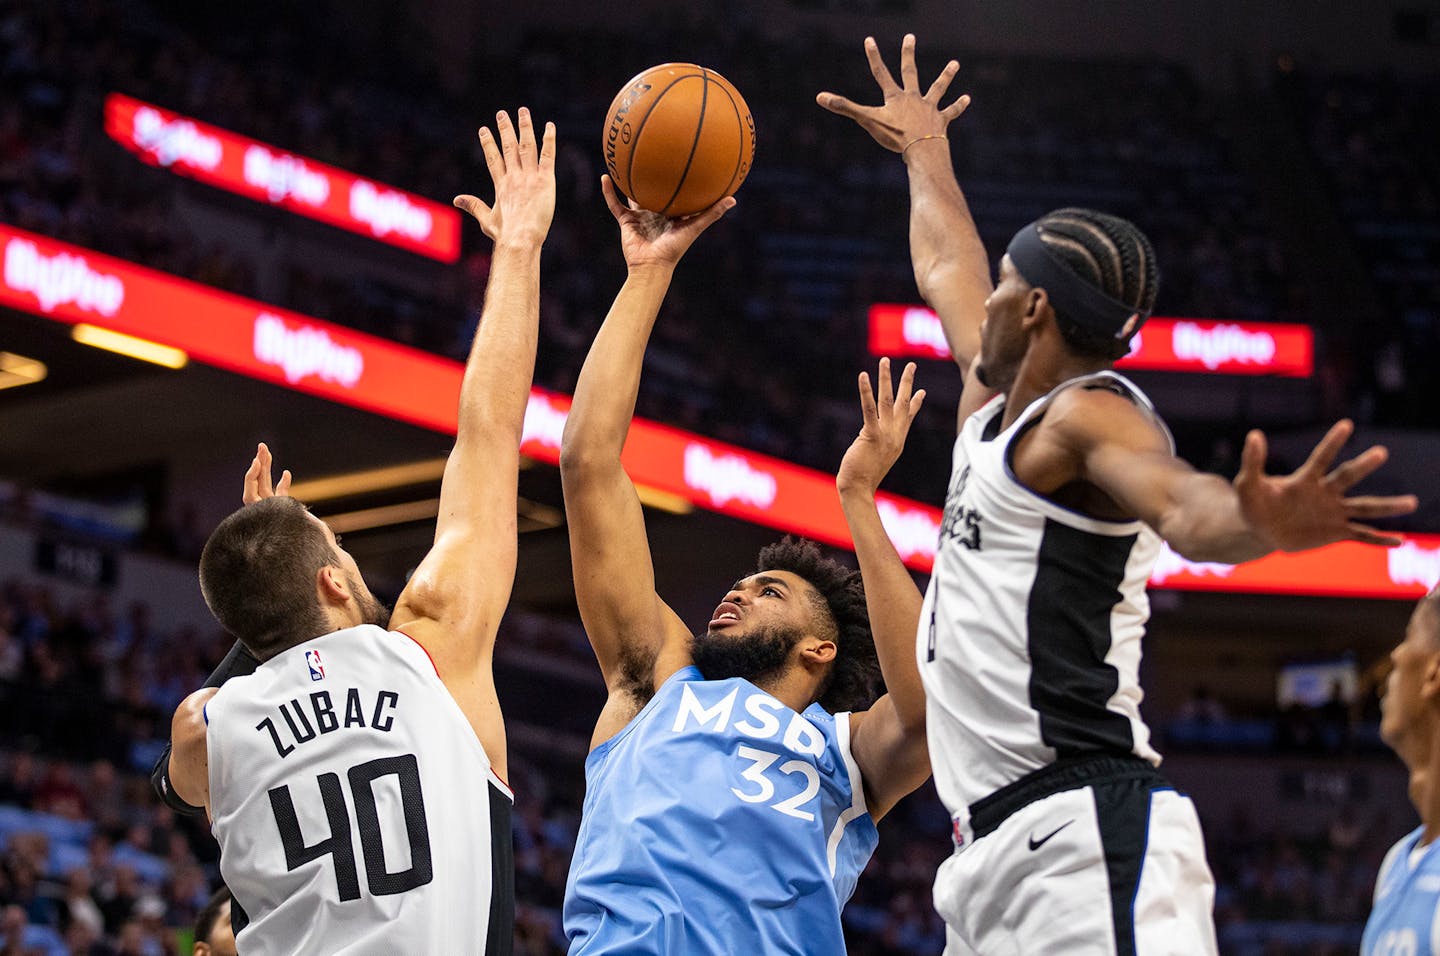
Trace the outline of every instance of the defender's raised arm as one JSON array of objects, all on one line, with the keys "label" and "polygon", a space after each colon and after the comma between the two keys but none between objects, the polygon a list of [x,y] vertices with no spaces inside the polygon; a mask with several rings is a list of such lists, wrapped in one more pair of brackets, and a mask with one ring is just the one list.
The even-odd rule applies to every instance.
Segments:
[{"label": "defender's raised arm", "polygon": [[880,359],[877,394],[867,373],[860,373],[859,384],[863,422],[860,433],[844,457],[837,476],[837,489],[862,573],[867,612],[887,692],[867,712],[852,715],[852,751],[865,783],[868,808],[877,819],[930,775],[925,728],[925,695],[915,653],[916,632],[921,618],[922,596],[885,530],[875,499],[880,483],[901,454],[907,434],[923,402],[925,391],[913,392],[915,364],[906,366],[897,387],[892,389],[889,359]]},{"label": "defender's raised arm", "polygon": [[505,765],[503,735],[489,666],[494,637],[513,585],[517,543],[516,504],[520,442],[533,372],[538,327],[540,250],[551,224],[555,202],[555,127],[548,123],[538,142],[528,109],[518,111],[518,133],[505,112],[497,113],[497,134],[482,128],[478,135],[496,192],[493,206],[470,194],[457,197],[454,204],[472,215],[495,244],[485,302],[462,382],[457,437],[442,480],[435,543],[397,601],[391,626],[406,630],[430,652],[443,679],[471,721],[502,777]]},{"label": "defender's raised arm", "polygon": [[987,255],[953,170],[947,136],[948,125],[968,109],[971,97],[963,94],[943,108],[939,106],[960,66],[952,59],[922,95],[915,60],[915,36],[907,33],[901,50],[901,83],[897,84],[884,62],[873,37],[867,37],[864,46],[870,69],[883,96],[882,106],[863,106],[835,93],[823,92],[816,97],[819,106],[855,121],[883,147],[900,154],[907,167],[910,186],[910,250],[916,281],[924,300],[937,312],[955,360],[962,370],[968,370],[979,350],[979,327],[985,316],[985,301],[993,287]]}]

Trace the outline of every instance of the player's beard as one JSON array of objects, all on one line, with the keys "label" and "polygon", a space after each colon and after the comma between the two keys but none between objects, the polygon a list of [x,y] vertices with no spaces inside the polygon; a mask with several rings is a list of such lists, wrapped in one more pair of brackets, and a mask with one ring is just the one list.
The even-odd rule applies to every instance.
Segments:
[{"label": "player's beard", "polygon": [[352,576],[347,574],[347,580],[361,612],[363,623],[387,628],[391,615],[391,609],[381,602],[366,588],[364,584]]},{"label": "player's beard", "polygon": [[798,629],[761,626],[744,635],[729,636],[722,632],[698,634],[692,644],[692,659],[706,680],[720,680],[732,678],[744,678],[755,684],[777,674],[783,669],[795,644],[802,638],[803,632]]}]

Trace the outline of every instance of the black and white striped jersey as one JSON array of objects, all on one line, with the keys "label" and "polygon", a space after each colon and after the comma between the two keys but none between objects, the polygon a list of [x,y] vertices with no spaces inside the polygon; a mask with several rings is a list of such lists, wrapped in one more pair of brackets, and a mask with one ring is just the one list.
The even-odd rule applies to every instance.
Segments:
[{"label": "black and white striped jersey", "polygon": [[1148,399],[1123,376],[1106,371],[1068,381],[1030,405],[1009,428],[1000,431],[1006,400],[1000,395],[966,420],[956,441],[940,539],[917,638],[917,651],[927,696],[927,729],[936,785],[961,834],[967,832],[969,807],[977,800],[1062,757],[1090,753],[1134,754],[1157,764],[1160,760],[1139,713],[1141,640],[1149,613],[1146,584],[1162,542],[1143,522],[1099,520],[1067,509],[1021,485],[1011,467],[1014,443],[1033,425],[1059,390],[1077,387],[1105,387],[1126,395],[1150,416],[1156,416]]},{"label": "black and white striped jersey", "polygon": [[439,677],[426,650],[402,632],[364,625],[317,637],[262,662],[253,675],[233,678],[206,705],[212,829],[220,845],[222,874],[234,897],[232,912],[240,952],[257,956],[303,954],[442,953],[507,954],[512,951],[514,901],[510,791],[496,775],[470,723]]}]

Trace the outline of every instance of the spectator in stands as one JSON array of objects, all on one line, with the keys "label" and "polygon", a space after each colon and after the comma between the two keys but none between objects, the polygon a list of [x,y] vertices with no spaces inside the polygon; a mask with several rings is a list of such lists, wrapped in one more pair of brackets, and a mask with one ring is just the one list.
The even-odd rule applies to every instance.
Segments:
[{"label": "spectator in stands", "polygon": [[65,895],[61,903],[62,910],[59,923],[63,931],[68,933],[75,924],[81,924],[96,941],[104,934],[104,917],[93,896],[91,874],[85,867],[78,867],[68,872]]},{"label": "spectator in stands", "polygon": [[28,948],[25,941],[28,922],[25,912],[21,907],[13,904],[4,907],[0,912],[0,956],[28,956],[33,951]]},{"label": "spectator in stands", "polygon": [[1176,718],[1181,721],[1214,724],[1222,723],[1227,718],[1224,706],[1211,695],[1207,687],[1203,684],[1195,686],[1190,698],[1185,701],[1177,711]]}]

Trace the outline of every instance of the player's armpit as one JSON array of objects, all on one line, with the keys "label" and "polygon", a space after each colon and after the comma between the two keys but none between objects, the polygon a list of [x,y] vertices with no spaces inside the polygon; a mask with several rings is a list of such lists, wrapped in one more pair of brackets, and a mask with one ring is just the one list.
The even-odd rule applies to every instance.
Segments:
[{"label": "player's armpit", "polygon": [[1108,389],[1074,387],[1059,393],[1042,412],[1037,426],[1017,440],[1012,462],[1017,477],[1030,489],[1045,496],[1075,481],[1087,482],[1109,497],[1127,517],[1137,518],[1155,527],[1175,502],[1171,493],[1174,481],[1194,470],[1173,454],[1167,434],[1129,399]]},{"label": "player's armpit", "polygon": [[869,711],[851,714],[851,753],[861,773],[868,812],[877,822],[901,799],[919,787],[931,774],[927,740],[924,733],[912,733],[901,721],[888,693],[881,697]]},{"label": "player's armpit", "polygon": [[1180,554],[1191,560],[1237,563],[1259,557],[1270,550],[1254,533],[1242,515],[1233,485],[1221,477],[1199,472],[1172,452],[1168,436],[1126,398],[1105,390],[1075,390],[1057,397],[1053,409],[1046,411],[1045,438],[1037,450],[1060,449],[1060,457],[1077,465],[1073,478],[1089,482],[1111,499],[1123,513],[1145,522]]},{"label": "player's armpit", "polygon": [[169,778],[176,795],[191,806],[209,808],[208,752],[207,746],[205,706],[218,691],[213,688],[205,688],[191,694],[182,701],[172,718]]}]

